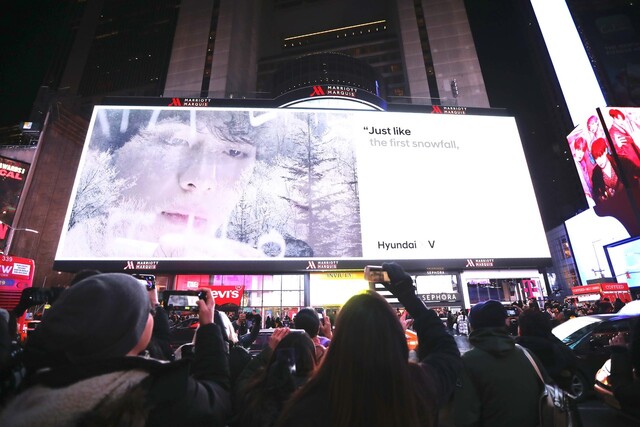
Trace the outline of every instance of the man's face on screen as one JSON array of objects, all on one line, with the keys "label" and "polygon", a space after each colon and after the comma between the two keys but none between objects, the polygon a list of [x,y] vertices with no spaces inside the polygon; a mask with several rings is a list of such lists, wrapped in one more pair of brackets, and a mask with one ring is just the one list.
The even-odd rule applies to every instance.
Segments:
[{"label": "man's face on screen", "polygon": [[135,179],[135,184],[122,195],[139,203],[141,213],[148,216],[147,221],[156,236],[137,236],[141,239],[154,238],[167,233],[178,233],[189,231],[212,233],[228,221],[230,214],[240,198],[243,190],[249,180],[255,165],[256,150],[253,141],[236,137],[225,139],[225,135],[203,127],[192,126],[188,123],[170,122],[160,122],[151,129],[145,130],[125,144],[116,154],[116,165],[120,177]]},{"label": "man's face on screen", "polygon": [[601,168],[604,169],[607,165],[609,161],[608,162],[608,158],[606,152],[600,156],[596,158],[595,159],[596,164]]},{"label": "man's face on screen", "polygon": [[576,160],[576,161],[581,162],[584,157],[584,151],[581,149],[576,147],[574,152],[574,156]]}]

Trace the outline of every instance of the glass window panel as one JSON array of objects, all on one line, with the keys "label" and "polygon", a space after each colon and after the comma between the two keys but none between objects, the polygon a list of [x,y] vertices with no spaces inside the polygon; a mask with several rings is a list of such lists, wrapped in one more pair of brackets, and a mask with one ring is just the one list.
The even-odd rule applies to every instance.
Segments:
[{"label": "glass window panel", "polygon": [[262,296],[263,298],[262,292],[256,291],[251,291],[249,292],[245,292],[246,301],[246,305],[244,306],[251,307],[260,307],[263,305],[262,300]]},{"label": "glass window panel", "polygon": [[280,290],[281,288],[281,280],[282,276],[264,276],[263,283],[263,289],[266,290]]},{"label": "glass window panel", "polygon": [[303,289],[303,276],[299,275],[283,275],[285,276],[280,276],[282,285],[282,290],[294,290],[299,291]]},{"label": "glass window panel", "polygon": [[293,306],[295,307],[302,306],[303,302],[302,297],[302,292],[298,291],[282,291],[282,306]]},{"label": "glass window panel", "polygon": [[263,305],[266,306],[273,306],[280,307],[281,305],[281,292],[277,291],[264,291],[263,294]]}]

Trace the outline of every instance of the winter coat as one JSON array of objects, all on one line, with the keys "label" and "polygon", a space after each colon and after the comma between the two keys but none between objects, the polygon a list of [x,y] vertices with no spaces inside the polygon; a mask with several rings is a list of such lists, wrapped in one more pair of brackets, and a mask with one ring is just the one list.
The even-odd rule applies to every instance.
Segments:
[{"label": "winter coat", "polygon": [[40,371],[30,378],[28,387],[9,402],[0,415],[0,425],[9,426],[116,426],[223,426],[231,410],[229,394],[229,367],[220,330],[216,324],[200,326],[196,336],[194,360],[183,360],[171,363],[140,357],[123,357],[82,364],[64,365]]},{"label": "winter coat", "polygon": [[[247,364],[245,368],[239,376],[233,391],[233,400],[235,411],[235,416],[230,425],[236,426],[268,427],[273,426],[287,400],[293,392],[304,384],[309,378],[301,376],[291,376],[287,373],[273,371],[263,389],[255,390],[249,389],[249,385],[266,368],[273,353],[271,347],[267,346]],[[247,403],[247,399],[253,393],[264,393],[269,395],[263,402],[263,406],[259,414],[252,414],[246,411],[251,410]]]},{"label": "winter coat", "polygon": [[[434,311],[422,306],[419,313],[412,313],[414,319],[414,329],[417,333],[419,342],[418,355],[420,362],[409,364],[414,373],[413,377],[420,392],[419,399],[427,406],[432,408],[433,426],[437,423],[438,410],[446,404],[452,393],[461,364],[459,353],[455,340],[446,330],[441,320]],[[331,415],[328,385],[324,384],[296,404],[287,415],[280,418],[276,426],[331,426]]]},{"label": "winter coat", "polygon": [[569,348],[556,337],[552,335],[548,337],[528,336],[520,336],[515,339],[517,343],[526,348],[536,355],[553,381],[566,391],[571,392],[571,386],[572,378],[577,369],[577,358],[573,351]]},{"label": "winter coat", "polygon": [[514,339],[508,335],[506,328],[481,328],[471,332],[469,341],[473,348],[462,355],[464,367],[454,394],[452,415],[457,427],[470,426],[512,427],[534,427],[538,425],[538,403],[542,386],[533,367],[522,351],[516,348]]}]

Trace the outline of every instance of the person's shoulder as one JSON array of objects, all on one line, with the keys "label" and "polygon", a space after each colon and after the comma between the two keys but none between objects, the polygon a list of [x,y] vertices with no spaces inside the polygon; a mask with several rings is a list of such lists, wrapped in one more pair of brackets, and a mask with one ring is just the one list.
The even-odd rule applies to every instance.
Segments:
[{"label": "person's shoulder", "polygon": [[293,402],[286,410],[282,412],[281,416],[276,423],[277,426],[284,427],[297,427],[301,426],[310,427],[330,426],[329,417],[328,394],[321,390],[316,391],[306,394],[301,398]]}]

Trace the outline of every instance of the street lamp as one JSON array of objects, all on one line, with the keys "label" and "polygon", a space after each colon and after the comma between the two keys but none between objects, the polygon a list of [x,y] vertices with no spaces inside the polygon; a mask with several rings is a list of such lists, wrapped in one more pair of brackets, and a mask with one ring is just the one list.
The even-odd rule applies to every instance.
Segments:
[{"label": "street lamp", "polygon": [[592,241],[592,245],[598,268],[597,270],[593,269],[591,270],[595,273],[599,273],[600,277],[604,279],[604,271],[601,267],[599,257],[596,248],[595,244],[601,241],[603,239],[597,239],[599,240]]},{"label": "street lamp", "polygon": [[23,231],[30,232],[36,234],[40,233],[36,230],[28,228],[15,228],[8,224],[4,223],[0,220],[0,226],[6,227],[9,231],[3,253],[9,256],[9,252],[13,239],[14,235],[16,231]]}]

